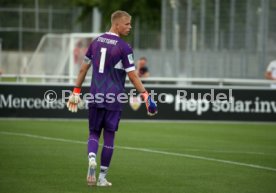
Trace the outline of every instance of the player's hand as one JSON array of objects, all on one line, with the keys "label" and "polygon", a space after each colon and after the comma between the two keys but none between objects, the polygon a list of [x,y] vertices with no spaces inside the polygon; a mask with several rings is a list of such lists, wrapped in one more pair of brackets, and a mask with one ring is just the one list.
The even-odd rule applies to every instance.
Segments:
[{"label": "player's hand", "polygon": [[80,93],[81,89],[79,88],[74,88],[73,92],[70,96],[67,103],[67,107],[69,111],[73,112],[73,113],[78,111],[78,104],[82,102],[80,97]]},{"label": "player's hand", "polygon": [[157,110],[157,104],[156,104],[146,90],[145,92],[141,94],[142,97],[145,102],[147,110],[147,114],[150,116],[152,116],[156,115],[158,111]]}]

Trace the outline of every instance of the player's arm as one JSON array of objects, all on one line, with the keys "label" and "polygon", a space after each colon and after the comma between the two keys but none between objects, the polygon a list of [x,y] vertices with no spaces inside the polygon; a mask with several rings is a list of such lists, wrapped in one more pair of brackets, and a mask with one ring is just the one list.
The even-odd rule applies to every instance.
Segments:
[{"label": "player's arm", "polygon": [[87,72],[91,66],[89,63],[87,63],[83,62],[81,66],[81,68],[78,75],[76,82],[75,87],[80,88],[81,88],[83,82],[86,76]]},{"label": "player's arm", "polygon": [[154,102],[149,94],[146,90],[138,76],[136,72],[137,71],[131,71],[127,73],[130,80],[138,92],[142,94],[141,95],[143,99],[145,102],[148,114],[148,115],[152,116],[156,114],[157,114],[157,106],[155,102]]},{"label": "player's arm", "polygon": [[130,80],[136,89],[139,93],[143,93],[147,91],[146,90],[137,74],[135,71],[130,71],[129,73],[128,71],[128,76]]},{"label": "player's arm", "polygon": [[83,62],[81,66],[81,68],[77,77],[76,84],[75,82],[75,87],[72,94],[71,94],[67,103],[67,107],[69,111],[73,112],[77,112],[78,108],[78,105],[81,101],[80,96],[81,88],[82,84],[91,65],[89,64],[91,63]]}]

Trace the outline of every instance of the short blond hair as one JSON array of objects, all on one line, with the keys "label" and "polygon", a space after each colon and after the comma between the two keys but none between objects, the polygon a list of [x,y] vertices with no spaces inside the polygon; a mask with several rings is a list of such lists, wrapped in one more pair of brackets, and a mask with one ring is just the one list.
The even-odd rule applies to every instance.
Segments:
[{"label": "short blond hair", "polygon": [[111,16],[111,23],[114,23],[114,21],[122,17],[130,17],[131,19],[131,15],[125,11],[120,10],[116,10],[118,11],[113,12]]}]

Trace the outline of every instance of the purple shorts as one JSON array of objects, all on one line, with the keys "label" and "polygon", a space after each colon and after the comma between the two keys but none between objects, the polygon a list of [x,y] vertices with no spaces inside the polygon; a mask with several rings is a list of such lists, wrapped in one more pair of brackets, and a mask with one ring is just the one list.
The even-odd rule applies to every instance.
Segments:
[{"label": "purple shorts", "polygon": [[102,129],[103,127],[105,130],[112,131],[117,131],[121,115],[121,111],[112,111],[101,108],[89,107],[89,130],[91,131],[95,130],[98,131]]}]

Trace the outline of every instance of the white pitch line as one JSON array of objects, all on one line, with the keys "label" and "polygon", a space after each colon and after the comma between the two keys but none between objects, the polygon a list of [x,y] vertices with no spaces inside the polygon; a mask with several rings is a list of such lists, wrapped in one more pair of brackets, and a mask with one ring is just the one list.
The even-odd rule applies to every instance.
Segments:
[{"label": "white pitch line", "polygon": [[272,155],[272,156],[276,154],[269,154],[262,152],[253,152],[247,151],[249,152],[237,151],[232,151],[222,150],[204,149],[184,149],[185,151],[196,152],[200,152],[215,153],[230,154],[245,154],[260,155]]},{"label": "white pitch line", "polygon": [[[124,149],[131,150],[144,151],[142,152],[156,153],[166,155],[170,155],[174,156],[190,158],[204,160],[212,161],[234,165],[242,166],[259,169],[267,170],[276,172],[276,168],[267,167],[253,164],[249,164],[245,163],[232,161],[219,159],[207,157],[201,156],[192,155],[188,154],[179,153],[169,152],[154,150],[143,148],[139,148],[127,147],[119,146],[119,148]],[[117,145],[116,147],[118,147]]]},{"label": "white pitch line", "polygon": [[[187,154],[170,152],[156,150],[145,148],[139,148],[123,146],[116,146],[116,148],[128,150],[131,150],[143,152],[153,153],[173,156],[190,158],[195,159],[210,161],[222,163],[226,163],[226,164],[242,166],[252,168],[265,170],[272,171],[276,172],[276,168],[274,168],[263,166],[253,164],[249,164],[245,163],[232,161],[219,159],[201,156]],[[0,131],[0,134],[5,135],[9,135],[27,137],[31,138],[47,140],[54,141],[71,143],[80,144],[87,144],[86,142],[61,138],[56,138],[44,136],[30,134],[26,133],[22,133],[10,132]]]}]

